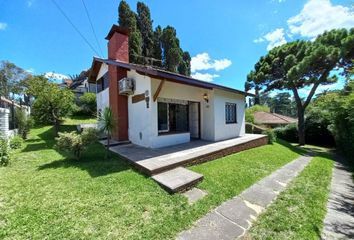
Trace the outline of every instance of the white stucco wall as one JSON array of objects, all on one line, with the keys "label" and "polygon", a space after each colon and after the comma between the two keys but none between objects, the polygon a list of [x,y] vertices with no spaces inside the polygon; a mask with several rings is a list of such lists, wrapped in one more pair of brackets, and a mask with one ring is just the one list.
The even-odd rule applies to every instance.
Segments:
[{"label": "white stucco wall", "polygon": [[[214,140],[217,141],[231,138],[245,135],[245,97],[242,95],[229,92],[221,90],[215,89],[214,92],[214,108],[215,130],[215,135]],[[233,124],[226,124],[225,117],[225,103],[235,103],[237,107],[237,123]]]},{"label": "white stucco wall", "polygon": [[105,107],[109,107],[109,88],[106,88],[106,89],[96,94],[97,106],[97,111],[101,110],[102,112]]},{"label": "white stucco wall", "polygon": [[143,94],[147,91],[149,92],[149,108],[148,108],[145,100],[136,103],[132,103],[132,96],[128,96],[128,118],[129,124],[128,132],[130,141],[135,144],[146,147],[152,147],[152,136],[153,138],[152,126],[154,123],[152,122],[151,97],[151,79],[150,77],[138,74],[133,70],[127,72],[127,76],[135,79],[135,84],[136,88],[134,94],[134,95]]},{"label": "white stucco wall", "polygon": [[[210,90],[166,81],[163,86],[158,97],[163,98],[200,102],[201,114],[200,128],[201,130],[201,139],[216,141],[244,135],[245,130],[244,125],[244,96],[220,90]],[[190,133],[164,134],[158,135],[158,124],[157,101],[153,102],[153,96],[160,84],[161,80],[138,74],[133,70],[127,72],[127,76],[135,79],[136,87],[134,95],[143,94],[148,90],[149,104],[148,109],[145,100],[136,103],[132,103],[132,95],[128,97],[129,139],[132,143],[142,146],[152,148],[157,148],[184,143],[190,141]],[[225,102],[237,103],[237,124],[225,124]],[[206,102],[203,98],[203,94],[208,94],[209,102]]]}]

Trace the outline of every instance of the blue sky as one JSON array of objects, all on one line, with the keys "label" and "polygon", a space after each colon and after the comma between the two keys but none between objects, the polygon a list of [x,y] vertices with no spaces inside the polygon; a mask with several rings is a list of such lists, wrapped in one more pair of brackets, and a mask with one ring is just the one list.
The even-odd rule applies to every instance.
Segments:
[{"label": "blue sky", "polygon": [[[257,0],[240,1],[228,0],[220,1],[190,0],[168,1],[146,0],[145,2],[150,8],[154,24],[164,26],[171,25],[175,27],[183,49],[188,50],[193,58],[193,76],[205,80],[239,89],[243,89],[246,76],[260,57],[273,47],[286,42],[301,38],[311,39],[328,28],[354,27],[354,12],[352,0],[269,0],[261,1]],[[66,75],[78,73],[82,70],[90,67],[94,53],[63,16],[50,0],[0,0],[0,60],[8,60],[27,70],[40,74],[48,72],[53,72]],[[107,57],[105,37],[112,24],[117,22],[117,12],[118,0],[110,1],[84,0],[90,14],[104,57]],[[99,51],[92,32],[81,0],[55,0],[75,25],[95,48]],[[136,10],[136,1],[128,0],[131,9]],[[343,84],[337,84],[333,87],[339,87]]]}]

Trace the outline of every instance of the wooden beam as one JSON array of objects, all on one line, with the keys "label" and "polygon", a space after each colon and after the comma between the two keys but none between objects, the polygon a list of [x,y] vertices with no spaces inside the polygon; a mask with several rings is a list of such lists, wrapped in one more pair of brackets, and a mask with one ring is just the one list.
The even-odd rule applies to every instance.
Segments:
[{"label": "wooden beam", "polygon": [[134,95],[132,98],[132,103],[137,103],[141,101],[145,100],[145,93],[141,93],[143,94]]},{"label": "wooden beam", "polygon": [[165,82],[165,79],[161,80],[161,81],[153,97],[153,98],[154,103],[157,99],[163,86]]}]

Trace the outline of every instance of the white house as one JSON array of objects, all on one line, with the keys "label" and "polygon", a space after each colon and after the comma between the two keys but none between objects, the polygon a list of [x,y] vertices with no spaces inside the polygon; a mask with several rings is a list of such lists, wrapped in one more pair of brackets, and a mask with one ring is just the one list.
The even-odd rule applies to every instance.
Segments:
[{"label": "white house", "polygon": [[94,58],[89,78],[89,82],[97,84],[97,108],[100,112],[106,107],[111,107],[118,125],[113,138],[119,141],[130,141],[134,144],[150,148],[156,148],[189,142],[193,139],[201,139],[211,141],[218,141],[243,136],[245,132],[245,101],[246,93],[242,91],[211,83],[198,80],[178,74],[146,66],[129,63],[128,46],[128,32],[119,26],[113,25],[107,37],[108,43],[108,59]]}]

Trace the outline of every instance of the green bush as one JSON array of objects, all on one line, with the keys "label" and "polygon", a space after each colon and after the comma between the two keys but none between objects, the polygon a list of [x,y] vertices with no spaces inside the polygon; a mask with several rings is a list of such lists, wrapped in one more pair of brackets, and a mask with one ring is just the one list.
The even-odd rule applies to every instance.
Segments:
[{"label": "green bush", "polygon": [[9,144],[11,149],[17,149],[21,148],[23,141],[23,139],[19,136],[17,135],[15,136],[10,139],[10,143]]},{"label": "green bush", "polygon": [[82,112],[93,115],[96,114],[97,105],[96,104],[96,95],[95,93],[87,92],[89,93],[85,93],[79,98],[80,102],[80,105]]},{"label": "green bush", "polygon": [[59,137],[55,139],[57,140],[56,147],[60,150],[70,153],[74,155],[76,159],[80,159],[82,152],[86,150],[88,146],[97,141],[98,140],[97,131],[92,128],[88,128],[83,130],[84,131],[80,134],[79,134],[75,131],[67,133],[59,133]]},{"label": "green bush", "polygon": [[9,164],[10,160],[10,151],[8,141],[6,138],[1,138],[0,136],[0,166],[5,166]]},{"label": "green bush", "polygon": [[268,139],[268,144],[273,144],[273,142],[275,142],[277,138],[276,134],[275,134],[274,130],[270,129],[268,129],[262,132],[262,133],[266,135],[267,135]]},{"label": "green bush", "polygon": [[19,108],[17,109],[16,110],[15,115],[18,127],[18,133],[23,139],[27,139],[27,136],[29,132],[31,127],[33,126],[33,122],[32,118],[28,116],[25,110],[26,109]]},{"label": "green bush", "polygon": [[289,142],[298,142],[298,132],[296,124],[290,124],[286,126],[274,129],[274,132],[277,138],[279,138]]}]

